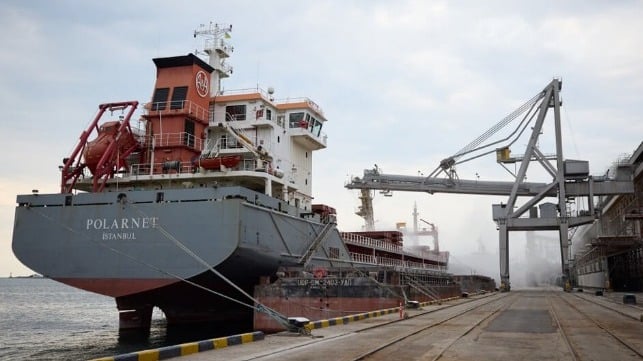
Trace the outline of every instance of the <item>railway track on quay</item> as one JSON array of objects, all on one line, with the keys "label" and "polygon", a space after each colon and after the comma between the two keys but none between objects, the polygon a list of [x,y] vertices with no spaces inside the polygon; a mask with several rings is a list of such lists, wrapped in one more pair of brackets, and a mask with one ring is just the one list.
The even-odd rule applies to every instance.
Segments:
[{"label": "railway track on quay", "polygon": [[[551,310],[563,338],[567,344],[574,360],[590,360],[594,359],[615,360],[643,360],[643,326],[632,323],[628,315],[604,304],[582,297],[564,297],[560,295],[550,297]],[[586,332],[580,333],[574,332],[574,328],[581,328]]]},{"label": "railway track on quay", "polygon": [[401,320],[394,315],[315,330],[312,338],[272,335],[265,340],[233,349],[215,351],[202,358],[196,355],[180,358],[187,360],[362,360],[521,360],[643,360],[643,323],[618,310],[626,305],[608,305],[561,291],[541,290],[530,290],[493,294],[458,300],[452,303],[426,307],[420,310],[408,310],[411,317]]},{"label": "railway track on quay", "polygon": [[[494,298],[482,303],[474,303],[463,309],[455,306],[447,312],[445,319],[435,319],[432,314],[428,313],[416,316],[418,320],[413,320],[421,325],[392,339],[383,341],[382,344],[352,359],[352,361],[367,360],[389,360],[393,358],[404,359],[410,356],[409,353],[415,352],[416,347],[408,347],[409,345],[422,344],[422,340],[427,337],[430,329],[442,326],[448,327],[451,324],[457,324],[461,318],[468,318],[469,322],[473,322],[472,326],[463,328],[461,335],[454,340],[455,341],[464,336],[484,321],[493,316],[503,309],[507,308],[505,297]],[[454,342],[450,342],[434,357],[429,359],[437,360]]]}]

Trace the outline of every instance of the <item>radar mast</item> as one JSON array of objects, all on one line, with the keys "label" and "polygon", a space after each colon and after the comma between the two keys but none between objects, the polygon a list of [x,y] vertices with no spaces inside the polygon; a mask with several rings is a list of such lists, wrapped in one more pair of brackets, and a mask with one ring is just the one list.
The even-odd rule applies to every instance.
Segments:
[{"label": "radar mast", "polygon": [[204,38],[204,45],[202,51],[197,51],[197,54],[206,54],[208,57],[208,64],[215,69],[211,74],[210,89],[210,96],[214,96],[220,93],[221,87],[221,79],[229,77],[233,72],[233,68],[226,61],[234,50],[234,47],[226,40],[231,38],[232,25],[226,24],[216,24],[210,21],[209,25],[201,24],[198,29],[194,31],[194,38],[200,36]]}]

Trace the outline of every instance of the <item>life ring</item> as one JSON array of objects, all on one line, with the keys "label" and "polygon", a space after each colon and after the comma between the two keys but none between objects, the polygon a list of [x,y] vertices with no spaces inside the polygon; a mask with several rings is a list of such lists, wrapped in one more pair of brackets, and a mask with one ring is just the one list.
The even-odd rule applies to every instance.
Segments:
[{"label": "life ring", "polygon": [[327,273],[326,269],[322,268],[315,268],[313,272],[315,278],[320,279],[326,277]]}]

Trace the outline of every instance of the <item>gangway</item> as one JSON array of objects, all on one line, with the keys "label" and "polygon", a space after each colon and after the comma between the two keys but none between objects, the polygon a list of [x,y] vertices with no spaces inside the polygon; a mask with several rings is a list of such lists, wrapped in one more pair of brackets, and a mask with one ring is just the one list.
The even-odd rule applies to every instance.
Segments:
[{"label": "gangway", "polygon": [[[364,197],[365,191],[378,190],[388,193],[395,191],[407,191],[418,192],[508,196],[507,202],[492,205],[492,215],[499,232],[499,247],[501,288],[506,291],[510,290],[508,248],[509,231],[558,230],[560,239],[562,272],[566,282],[569,278],[569,242],[568,232],[570,228],[593,222],[599,214],[594,205],[594,196],[628,194],[634,193],[631,167],[624,166],[618,169],[615,178],[589,176],[589,162],[563,159],[560,111],[561,104],[560,93],[563,83],[558,79],[553,79],[543,90],[455,154],[442,160],[438,166],[427,176],[413,176],[382,173],[378,167],[364,171],[363,177],[353,177],[345,188],[361,190],[361,205],[360,209],[367,224],[373,220],[372,203],[372,197]],[[519,170],[513,176],[513,181],[493,181],[460,179],[454,166],[494,153],[499,164],[510,163],[520,163]],[[538,142],[547,114],[551,108],[554,114],[555,154],[545,154],[539,148]],[[549,182],[525,182],[528,168],[532,162],[537,162],[553,179]],[[523,158],[510,157],[510,148],[526,131],[531,126],[531,132]],[[568,211],[567,202],[578,197],[587,198],[588,209],[573,215]],[[488,141],[493,135],[517,119],[519,123],[509,135],[496,141]],[[541,203],[546,197],[555,197],[558,203]],[[532,197],[517,208],[518,197]],[[529,211],[538,206],[541,214],[535,217],[537,211]],[[528,210],[531,217],[522,217]]]}]

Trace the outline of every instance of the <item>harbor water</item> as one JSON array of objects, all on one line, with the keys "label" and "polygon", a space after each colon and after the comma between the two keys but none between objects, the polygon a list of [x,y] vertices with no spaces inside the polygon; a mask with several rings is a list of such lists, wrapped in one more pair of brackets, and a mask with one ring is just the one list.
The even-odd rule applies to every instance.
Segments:
[{"label": "harbor water", "polygon": [[246,332],[251,330],[235,329],[235,325],[199,327],[167,328],[162,312],[155,308],[150,333],[143,335],[119,335],[118,326],[118,313],[114,299],[104,296],[76,289],[46,278],[0,278],[0,360],[83,360],[126,353],[130,352]]}]

